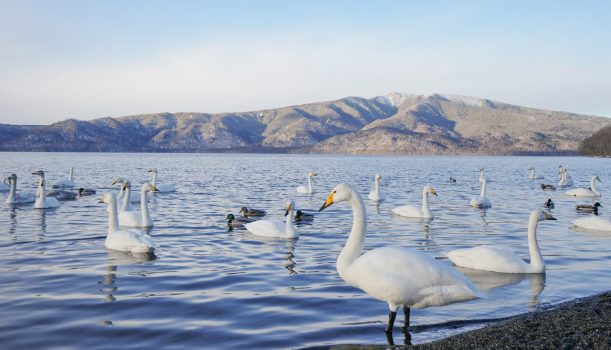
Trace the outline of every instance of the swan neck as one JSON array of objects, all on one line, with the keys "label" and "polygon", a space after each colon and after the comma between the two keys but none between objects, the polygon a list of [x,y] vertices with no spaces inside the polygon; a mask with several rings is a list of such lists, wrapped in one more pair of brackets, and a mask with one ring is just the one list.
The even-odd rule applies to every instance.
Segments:
[{"label": "swan neck", "polygon": [[425,190],[423,190],[422,197],[422,212],[425,214],[430,214],[430,211],[428,199],[428,192]]},{"label": "swan neck", "polygon": [[39,180],[39,184],[37,193],[38,195],[36,202],[38,205],[36,206],[44,205],[44,204],[46,201],[45,185],[45,181],[44,177],[40,177]]},{"label": "swan neck", "polygon": [[375,193],[378,194],[380,193],[380,181],[377,177],[375,180]]},{"label": "swan neck", "polygon": [[530,265],[535,271],[540,272],[544,271],[545,267],[544,261],[539,248],[537,240],[536,232],[538,224],[538,214],[539,213],[535,212],[530,215],[529,219],[528,234],[528,243],[530,258]]},{"label": "swan neck", "polygon": [[74,169],[72,166],[70,169],[69,175],[69,179],[72,183],[73,181],[74,173]]},{"label": "swan neck", "polygon": [[595,184],[596,181],[594,177],[591,180],[591,185],[590,187],[592,191],[593,192],[597,195],[601,195],[600,194],[597,190],[596,191]]},{"label": "swan neck", "polygon": [[142,224],[147,225],[145,226],[150,226],[151,219],[147,201],[147,192],[145,189],[141,190],[141,212]]},{"label": "swan neck", "polygon": [[126,190],[125,188],[124,195],[121,210],[122,211],[128,211],[130,203],[131,190],[129,186]]},{"label": "swan neck", "polygon": [[313,191],[312,184],[313,186],[312,181],[312,176],[308,176],[308,191],[311,192]]},{"label": "swan neck", "polygon": [[285,232],[287,236],[287,238],[294,238],[297,236],[297,232],[295,227],[293,223],[293,208],[291,208],[290,212],[286,215],[285,220]]},{"label": "swan neck", "polygon": [[109,204],[109,220],[108,237],[117,231],[118,231],[118,222],[117,203],[116,198],[113,197]]},{"label": "swan neck", "polygon": [[484,179],[481,183],[481,188],[480,197],[484,197],[486,196],[487,182],[484,177]]},{"label": "swan neck", "polygon": [[16,180],[11,180],[10,183],[10,190],[9,195],[7,200],[8,202],[12,202],[15,200],[16,194],[17,185]]},{"label": "swan neck", "polygon": [[338,258],[337,263],[337,267],[340,277],[350,266],[362,253],[364,241],[364,237],[366,230],[366,213],[364,204],[359,195],[355,192],[353,192],[351,197],[348,201],[352,208],[353,212],[353,225],[347,241]]},{"label": "swan neck", "polygon": [[153,188],[156,188],[157,176],[157,172],[153,172],[152,183]]}]

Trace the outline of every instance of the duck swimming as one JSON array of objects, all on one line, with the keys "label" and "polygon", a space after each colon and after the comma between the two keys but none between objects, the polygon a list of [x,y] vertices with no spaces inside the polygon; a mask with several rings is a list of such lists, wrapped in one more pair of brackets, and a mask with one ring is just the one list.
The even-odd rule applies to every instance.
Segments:
[{"label": "duck swimming", "polygon": [[87,196],[96,194],[96,190],[83,188],[79,188],[78,191],[78,195],[81,196]]},{"label": "duck swimming", "polygon": [[48,192],[46,193],[47,197],[52,197],[57,199],[61,201],[62,200],[72,200],[76,199],[77,195],[76,193],[69,191],[63,190],[59,190],[55,189]]},{"label": "duck swimming", "polygon": [[294,215],[294,220],[298,222],[311,221],[313,221],[314,216],[312,215],[314,214],[306,213],[302,212],[301,210],[297,210],[295,216]]},{"label": "duck swimming", "polygon": [[242,207],[240,210],[240,212],[241,216],[246,217],[262,217],[266,215],[266,213],[264,210],[254,209],[249,209],[246,207]]},{"label": "duck swimming", "polygon": [[227,226],[231,228],[243,227],[244,225],[245,224],[253,222],[255,220],[245,217],[237,217],[237,218],[232,214],[228,214],[226,217]]},{"label": "duck swimming", "polygon": [[552,198],[548,199],[544,204],[544,208],[545,207],[549,209],[554,209],[555,205],[551,199]]},{"label": "duck swimming", "polygon": [[549,191],[556,191],[556,189],[554,185],[550,184],[541,184],[541,188],[544,190]]},{"label": "duck swimming", "polygon": [[597,202],[593,205],[584,205],[586,204],[578,205],[577,204],[576,209],[578,212],[589,213],[593,213],[597,215],[598,215],[598,208],[603,206],[598,202]]}]

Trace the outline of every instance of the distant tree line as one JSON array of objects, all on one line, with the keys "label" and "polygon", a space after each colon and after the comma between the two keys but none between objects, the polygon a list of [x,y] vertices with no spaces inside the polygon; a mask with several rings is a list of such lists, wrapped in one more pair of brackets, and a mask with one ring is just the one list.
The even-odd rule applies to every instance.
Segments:
[{"label": "distant tree line", "polygon": [[609,125],[604,127],[595,133],[591,136],[582,141],[579,148],[579,152],[585,155],[611,157],[611,125]]}]

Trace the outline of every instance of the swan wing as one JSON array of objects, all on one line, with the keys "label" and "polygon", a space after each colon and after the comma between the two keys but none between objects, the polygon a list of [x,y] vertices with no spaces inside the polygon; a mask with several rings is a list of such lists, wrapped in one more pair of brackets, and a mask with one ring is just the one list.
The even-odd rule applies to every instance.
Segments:
[{"label": "swan wing", "polygon": [[589,230],[602,231],[611,231],[611,221],[605,219],[600,217],[593,216],[591,217],[581,218],[573,221],[573,225],[585,229]]},{"label": "swan wing", "polygon": [[530,265],[506,248],[486,245],[470,248],[453,250],[446,255],[455,265],[472,269],[496,272],[505,273],[527,273],[530,269]]},{"label": "swan wing", "polygon": [[107,236],[105,244],[107,248],[115,250],[138,253],[149,252],[153,251],[155,248],[155,243],[152,237],[140,230],[131,229],[129,230],[123,230],[117,231]]},{"label": "swan wing", "polygon": [[377,299],[388,302],[391,308],[401,305],[417,308],[442,305],[474,299],[482,295],[473,284],[463,275],[446,264],[437,261],[428,255],[412,249],[392,247],[386,247],[369,251],[356,259],[343,277],[350,284],[363,290],[368,294]]},{"label": "swan wing", "polygon": [[[15,198],[13,202],[11,203],[20,203],[18,204],[24,203],[28,203],[35,202],[37,197],[34,193],[26,192],[19,192],[15,194]],[[8,197],[7,199],[7,204],[8,202]]]},{"label": "swan wing", "polygon": [[592,191],[592,190],[584,188],[574,188],[576,189],[572,189],[565,192],[565,195],[569,196],[582,197],[595,197],[599,196]]},{"label": "swan wing", "polygon": [[413,205],[405,205],[403,206],[397,207],[392,209],[392,212],[396,214],[397,215],[407,217],[423,217],[422,209]]},{"label": "swan wing", "polygon": [[305,186],[298,186],[296,189],[297,192],[300,193],[310,193],[309,189]]},{"label": "swan wing", "polygon": [[287,237],[286,231],[285,222],[277,220],[259,220],[254,222],[248,223],[243,226],[254,235],[260,236],[271,237]]}]

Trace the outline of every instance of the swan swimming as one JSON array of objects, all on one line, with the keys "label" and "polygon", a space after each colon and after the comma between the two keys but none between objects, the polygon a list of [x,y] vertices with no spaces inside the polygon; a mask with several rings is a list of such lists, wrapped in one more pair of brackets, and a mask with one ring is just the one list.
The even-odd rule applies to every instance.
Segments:
[{"label": "swan swimming", "polygon": [[607,231],[611,232],[611,221],[598,216],[588,216],[590,217],[581,218],[577,219],[572,222],[574,226],[580,228],[593,231]]},{"label": "swan swimming", "polygon": [[294,239],[299,237],[299,233],[296,229],[293,223],[293,215],[292,215],[295,205],[294,201],[290,200],[287,204],[287,208],[285,214],[285,222],[278,220],[260,220],[244,224],[245,228],[254,235],[269,237]]},{"label": "swan swimming", "polygon": [[545,264],[538,245],[536,234],[537,225],[539,221],[548,220],[556,220],[550,213],[536,209],[531,212],[529,217],[528,232],[528,242],[530,258],[530,264],[516,256],[512,251],[505,248],[489,245],[478,246],[471,248],[453,250],[446,255],[455,265],[468,268],[503,273],[545,273]]},{"label": "swan swimming", "polygon": [[25,204],[35,202],[37,197],[34,193],[28,192],[23,192],[17,193],[17,174],[12,174],[8,177],[8,181],[11,186],[9,194],[6,200],[6,204]]},{"label": "swan swimming", "polygon": [[55,208],[60,206],[59,202],[56,198],[52,197],[47,197],[45,189],[45,174],[43,170],[39,170],[31,174],[39,176],[39,184],[37,193],[37,197],[33,208],[40,209]]},{"label": "swan swimming", "polygon": [[530,167],[529,170],[529,179],[532,180],[538,179],[542,179],[545,177],[536,174],[536,172],[535,167]]},{"label": "swan swimming", "polygon": [[574,182],[572,178],[568,175],[567,170],[566,168],[561,168],[559,176],[560,176],[560,180],[558,184],[559,187],[569,187],[573,186]]},{"label": "swan swimming", "polygon": [[386,333],[391,335],[398,307],[403,306],[406,330],[409,325],[410,308],[423,308],[431,306],[437,306],[474,299],[482,296],[478,289],[463,275],[451,267],[417,250],[399,247],[386,247],[373,249],[362,254],[366,230],[366,215],[365,206],[359,194],[346,184],[340,184],[335,187],[319,210],[321,211],[333,204],[345,201],[353,208],[353,222],[351,231],[345,245],[338,257],[336,265],[340,277],[349,284],[366,292],[369,296],[387,303],[390,311]]},{"label": "swan swimming", "polygon": [[[149,228],[154,226],[154,224],[149,211],[147,198],[147,194],[150,190],[150,185],[145,183],[142,187],[140,193],[140,212],[136,211],[123,211],[119,213],[119,225],[123,227],[134,227]],[[129,195],[129,192],[126,194]]]},{"label": "swan swimming", "polygon": [[317,176],[317,173],[309,171],[307,175],[308,179],[308,186],[299,186],[295,189],[298,193],[307,194],[312,194],[314,193],[313,186],[312,177]]},{"label": "swan swimming", "polygon": [[429,207],[428,196],[429,193],[433,195],[437,196],[437,193],[435,189],[429,185],[428,185],[423,188],[422,195],[422,204],[421,209],[413,205],[408,205],[397,207],[392,209],[392,212],[400,216],[407,217],[418,218],[433,219],[434,217]]},{"label": "swan swimming", "polygon": [[151,189],[152,192],[157,192],[164,193],[177,191],[174,185],[168,184],[162,184],[158,185],[157,182],[158,172],[157,168],[153,168],[149,170],[148,171],[148,172],[153,174],[152,176]]},{"label": "swan swimming", "polygon": [[[124,180],[121,178],[115,178],[112,183],[112,185],[118,184],[120,185],[120,189],[119,193],[117,197],[118,200],[123,200],[122,205],[120,211],[126,210],[131,211],[132,209],[131,203],[137,203],[141,200],[137,197],[132,197],[130,192],[130,197],[129,195],[126,201],[127,187],[128,180]],[[127,200],[127,206],[125,205]]]},{"label": "swan swimming", "polygon": [[600,183],[600,180],[598,176],[592,176],[591,180],[591,184],[590,188],[576,188],[566,191],[565,194],[566,196],[583,197],[601,197],[601,193],[595,189],[595,181],[599,181]]},{"label": "swan swimming", "polygon": [[62,179],[56,182],[52,185],[52,188],[75,188],[76,186],[75,182],[74,181],[74,168],[72,167],[70,168],[69,177],[66,179]]},{"label": "swan swimming", "polygon": [[102,202],[108,205],[109,223],[108,234],[105,241],[106,248],[114,250],[136,253],[144,253],[153,252],[155,248],[155,242],[151,236],[138,229],[134,229],[120,230],[117,209],[117,202],[114,193],[107,193],[100,202]]},{"label": "swan swimming", "polygon": [[483,177],[481,181],[481,189],[480,196],[478,197],[472,197],[470,204],[472,207],[481,208],[489,208],[493,205],[491,205],[491,201],[486,197],[487,179],[486,177]]},{"label": "swan swimming", "polygon": [[10,191],[10,184],[8,180],[8,177],[4,177],[2,180],[2,182],[0,184],[0,192],[5,192]]},{"label": "swan swimming", "polygon": [[382,178],[383,177],[379,174],[374,175],[374,185],[373,190],[369,193],[368,198],[370,200],[375,202],[379,202],[383,200],[383,196],[381,195],[380,186],[380,182]]}]

